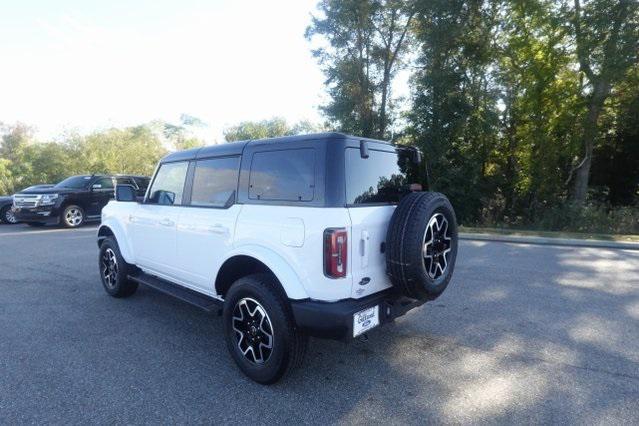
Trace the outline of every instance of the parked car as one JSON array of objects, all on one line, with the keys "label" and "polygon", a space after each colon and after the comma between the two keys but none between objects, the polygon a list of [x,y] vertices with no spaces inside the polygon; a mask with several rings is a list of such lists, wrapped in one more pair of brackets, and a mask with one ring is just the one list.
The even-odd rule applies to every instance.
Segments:
[{"label": "parked car", "polygon": [[143,196],[150,180],[148,177],[123,175],[79,175],[70,177],[53,186],[46,187],[28,188],[18,193],[13,196],[13,214],[18,221],[26,223],[31,226],[42,226],[46,224],[58,224],[72,228],[80,226],[88,221],[99,220],[102,208],[114,197],[114,189],[116,184],[126,184],[133,188],[138,196]]},{"label": "parked car", "polygon": [[[14,213],[12,209],[13,203],[13,196],[0,196],[0,223],[10,224],[14,224],[18,223],[18,219],[16,218]],[[55,185],[49,184],[43,184],[39,185],[35,185],[24,189],[23,191],[44,188],[52,187]]]},{"label": "parked car", "polygon": [[12,196],[0,196],[0,223],[13,224],[18,223],[18,222],[12,210],[13,198]]},{"label": "parked car", "polygon": [[135,188],[118,185],[116,199],[104,208],[98,235],[100,277],[105,291],[113,297],[130,297],[142,283],[208,310],[222,309],[227,348],[241,370],[258,383],[273,383],[302,361],[310,336],[338,339],[354,339],[442,294],[451,280],[457,252],[457,227],[454,211],[444,194],[423,191],[409,180],[421,166],[421,152],[379,141],[332,133],[223,144],[171,154],[161,160],[144,201],[136,201]]}]

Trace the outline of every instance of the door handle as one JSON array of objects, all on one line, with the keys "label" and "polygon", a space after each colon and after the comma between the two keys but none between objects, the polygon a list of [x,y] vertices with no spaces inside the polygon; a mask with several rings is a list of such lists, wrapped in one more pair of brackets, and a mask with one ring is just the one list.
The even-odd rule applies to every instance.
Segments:
[{"label": "door handle", "polygon": [[139,219],[135,216],[131,214],[130,216],[129,214],[129,222],[134,223],[136,223],[138,220]]},{"label": "door handle", "polygon": [[364,230],[361,235],[361,267],[365,269],[366,268],[368,267],[369,263],[369,241],[370,237],[368,231]]},{"label": "door handle", "polygon": [[159,225],[169,227],[173,227],[175,224],[175,222],[167,218],[165,218],[159,222]]},{"label": "door handle", "polygon": [[228,233],[228,228],[220,224],[216,224],[208,227],[208,231],[211,233],[218,234],[222,235]]}]

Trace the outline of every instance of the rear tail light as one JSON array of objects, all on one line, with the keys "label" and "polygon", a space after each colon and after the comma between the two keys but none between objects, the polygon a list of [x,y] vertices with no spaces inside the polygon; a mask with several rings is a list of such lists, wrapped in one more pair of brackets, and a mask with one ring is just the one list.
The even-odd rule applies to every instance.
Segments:
[{"label": "rear tail light", "polygon": [[347,236],[347,231],[344,229],[327,229],[324,233],[324,269],[325,275],[331,278],[342,278],[346,276],[347,268],[347,249],[348,245]]}]

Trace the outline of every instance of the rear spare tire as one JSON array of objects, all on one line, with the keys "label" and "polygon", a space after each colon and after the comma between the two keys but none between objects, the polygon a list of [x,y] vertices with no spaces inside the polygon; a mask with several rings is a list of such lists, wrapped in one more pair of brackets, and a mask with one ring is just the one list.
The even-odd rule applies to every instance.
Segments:
[{"label": "rear spare tire", "polygon": [[393,284],[407,297],[423,300],[433,300],[443,293],[450,281],[454,269],[458,245],[457,224],[454,211],[447,197],[442,194],[433,192],[419,192],[410,194],[403,198],[393,214],[387,233],[386,248],[387,271]]}]

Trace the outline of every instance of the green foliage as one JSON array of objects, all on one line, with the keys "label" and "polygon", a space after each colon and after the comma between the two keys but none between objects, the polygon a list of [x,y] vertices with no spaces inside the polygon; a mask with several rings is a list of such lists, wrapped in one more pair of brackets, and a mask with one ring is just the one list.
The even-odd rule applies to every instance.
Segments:
[{"label": "green foliage", "polygon": [[[635,0],[420,0],[402,3],[400,16],[411,16],[406,45],[398,51],[397,63],[411,65],[411,104],[404,117],[406,125],[395,141],[420,146],[430,165],[430,188],[448,194],[463,224],[510,224],[516,226],[576,229],[614,228],[613,220],[625,224],[636,219],[639,201],[639,3]],[[320,35],[326,43],[314,51],[326,75],[330,102],[323,108],[332,124],[346,131],[367,136],[388,137],[374,130],[379,116],[380,61],[372,52],[390,26],[377,24],[377,16],[387,15],[393,9],[393,2],[324,0],[317,3],[322,16],[314,19],[306,35]]]},{"label": "green foliage", "polygon": [[148,126],[139,126],[121,129],[112,129],[93,133],[87,136],[73,135],[61,142],[40,143],[35,141],[29,128],[23,125],[19,125],[4,127],[0,151],[0,193],[10,194],[30,185],[44,183],[55,183],[71,175],[78,174],[105,173],[127,173],[145,175],[151,175],[157,162],[167,151],[160,137]]},{"label": "green foliage", "polygon": [[276,137],[312,133],[322,130],[308,121],[301,121],[291,126],[287,122],[284,118],[279,117],[275,117],[271,119],[259,121],[245,121],[233,126],[226,128],[224,131],[225,140],[228,142],[245,140],[271,138]]},{"label": "green foliage", "polygon": [[331,98],[330,102],[322,107],[331,125],[342,131],[368,137],[386,138],[393,123],[394,98],[391,94],[392,83],[398,69],[402,64],[402,56],[411,39],[410,29],[415,12],[413,1],[389,0],[364,1],[360,0],[323,0],[318,3],[319,16],[314,16],[305,36],[310,40],[318,36],[324,44],[313,51],[326,76],[327,90]]},{"label": "green foliage", "polygon": [[180,124],[175,124],[163,122],[159,122],[153,123],[158,127],[162,128],[162,132],[164,136],[173,147],[178,150],[183,150],[200,147],[204,145],[204,141],[196,137],[194,133],[197,129],[206,127],[206,124],[198,118],[183,113],[180,118]]}]

